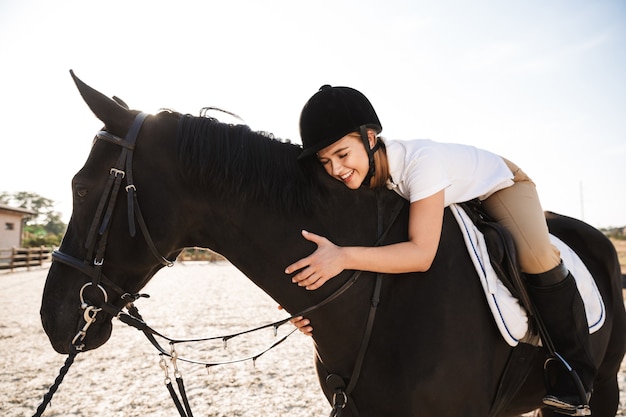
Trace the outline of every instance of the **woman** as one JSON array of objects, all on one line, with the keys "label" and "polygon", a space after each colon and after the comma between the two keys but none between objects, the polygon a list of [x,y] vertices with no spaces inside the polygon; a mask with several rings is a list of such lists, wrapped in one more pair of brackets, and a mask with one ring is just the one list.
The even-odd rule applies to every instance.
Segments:
[{"label": "woman", "polygon": [[[389,273],[419,272],[428,270],[435,258],[441,233],[444,208],[450,204],[479,198],[486,212],[509,231],[513,238],[530,295],[558,351],[578,373],[587,392],[587,399],[580,398],[571,378],[562,372],[543,401],[557,411],[571,413],[586,408],[596,371],[590,353],[588,328],[583,304],[572,276],[562,263],[558,249],[550,243],[547,226],[534,184],[519,167],[498,155],[467,145],[439,143],[427,140],[398,141],[379,138],[382,126],[372,105],[363,94],[352,88],[325,85],[308,100],[301,113],[300,126],[303,148],[300,158],[317,158],[329,175],[352,189],[386,187],[392,189],[410,202],[408,241],[380,247],[338,247],[324,237],[303,230],[303,237],[319,246],[312,254],[288,266],[284,273],[293,274],[292,281],[309,290],[317,289],[345,269]],[[313,331],[307,318],[293,321],[305,334]]]}]

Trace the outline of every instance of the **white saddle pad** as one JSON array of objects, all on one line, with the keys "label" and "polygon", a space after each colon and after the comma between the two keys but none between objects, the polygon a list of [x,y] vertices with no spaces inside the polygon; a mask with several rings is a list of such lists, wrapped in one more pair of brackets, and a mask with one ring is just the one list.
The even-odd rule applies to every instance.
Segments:
[{"label": "white saddle pad", "polygon": [[[515,347],[528,331],[528,319],[526,310],[520,306],[519,301],[512,296],[510,292],[498,278],[490,263],[486,243],[483,235],[460,206],[454,204],[450,207],[459,225],[465,240],[468,251],[481,281],[488,303],[499,330],[507,343]],[[593,333],[601,328],[605,320],[605,307],[600,293],[589,271],[576,253],[557,237],[550,235],[551,242],[560,250],[562,260],[574,277],[578,288],[585,305],[587,320],[589,324],[589,332]]]}]

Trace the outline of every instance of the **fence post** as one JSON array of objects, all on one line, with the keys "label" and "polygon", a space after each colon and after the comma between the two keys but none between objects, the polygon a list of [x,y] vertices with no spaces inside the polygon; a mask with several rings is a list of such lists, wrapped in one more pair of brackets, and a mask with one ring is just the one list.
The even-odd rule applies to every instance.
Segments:
[{"label": "fence post", "polygon": [[12,247],[11,257],[10,266],[10,270],[12,273],[14,269],[15,259],[17,252],[15,247]]},{"label": "fence post", "polygon": [[0,249],[0,269],[7,270],[13,272],[17,269],[24,267],[30,271],[32,267],[44,267],[44,261],[51,260],[51,255],[52,249],[43,245],[37,247],[27,248],[13,247],[4,249]]}]

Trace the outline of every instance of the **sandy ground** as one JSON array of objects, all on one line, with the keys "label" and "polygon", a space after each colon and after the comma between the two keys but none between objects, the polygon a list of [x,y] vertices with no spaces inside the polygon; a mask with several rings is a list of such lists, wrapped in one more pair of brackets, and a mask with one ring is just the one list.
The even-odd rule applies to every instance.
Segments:
[{"label": "sandy ground", "polygon": [[[330,407],[321,393],[313,367],[313,347],[310,339],[296,332],[285,342],[256,361],[215,367],[208,372],[203,366],[180,363],[179,368],[185,381],[194,416],[256,416],[263,415],[306,417],[328,415]],[[276,309],[276,303],[252,284],[227,262],[210,263],[181,263],[162,272],[144,289],[152,298],[140,300],[138,305],[145,319],[155,328],[173,337],[210,336],[226,334],[282,319],[286,315]],[[160,357],[142,334],[115,320],[113,335],[109,342],[97,350],[79,355],[44,416],[171,416],[178,415],[163,383],[164,375],[158,364]],[[41,327],[38,311],[47,268],[29,271],[0,274],[0,410],[2,416],[32,416],[66,357],[53,352]],[[272,333],[229,343],[229,348],[205,346],[195,355],[212,354],[202,359],[215,360],[256,350],[272,342]],[[619,377],[622,390],[622,404],[618,416],[626,416],[626,360]]]},{"label": "sandy ground", "polygon": [[[256,361],[215,367],[209,372],[202,366],[179,363],[193,411],[195,416],[252,416],[267,415],[305,417],[327,415],[330,409],[320,390],[314,371],[312,341],[304,335],[295,333],[285,342]],[[213,336],[226,334],[283,319],[287,314],[276,309],[278,305],[225,261],[213,264],[201,263],[178,264],[160,272],[145,290],[152,298],[141,300],[138,305],[145,319],[155,328],[172,337]],[[164,374],[159,365],[159,355],[141,333],[116,320],[111,338],[102,348],[79,355],[44,416],[173,416],[178,414],[164,385]],[[50,346],[39,319],[40,300],[47,269],[26,272],[0,273],[0,406],[1,416],[32,416],[66,357],[58,354]],[[256,351],[272,342],[273,332],[268,332],[251,349]],[[202,358],[221,361],[224,350],[221,341],[215,350],[219,355]],[[238,355],[236,343],[232,340],[226,352]],[[290,331],[293,326],[282,326]]]},{"label": "sandy ground", "polygon": [[623,274],[626,274],[626,240],[617,240],[613,239],[612,242],[616,249],[618,254],[619,260]]}]

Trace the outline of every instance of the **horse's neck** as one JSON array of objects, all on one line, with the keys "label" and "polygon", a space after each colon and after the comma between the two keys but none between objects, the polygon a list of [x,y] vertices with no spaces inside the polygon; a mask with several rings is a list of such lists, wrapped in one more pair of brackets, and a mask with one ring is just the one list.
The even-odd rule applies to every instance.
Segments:
[{"label": "horse's neck", "polygon": [[[381,230],[387,228],[402,201],[393,191],[377,196],[374,192],[348,190],[340,184],[340,188],[333,190],[325,206],[305,214],[285,214],[262,204],[250,204],[235,207],[236,199],[214,203],[210,211],[212,215],[206,222],[208,240],[203,243],[227,257],[232,263],[271,296],[290,310],[307,307],[321,300],[348,279],[347,273],[336,279],[332,280],[317,291],[307,291],[292,283],[290,277],[284,273],[285,268],[292,263],[309,255],[316,249],[316,245],[302,237],[301,230],[307,230],[326,237],[339,246],[353,245],[372,246]],[[404,239],[406,234],[406,212],[395,225],[389,236],[396,241]],[[380,217],[378,211],[378,205],[382,206]]]},{"label": "horse's neck", "polygon": [[[366,190],[351,191],[339,184],[341,188],[334,189],[324,207],[314,210],[308,215],[291,214],[287,216],[261,204],[236,205],[236,199],[209,203],[210,218],[205,216],[206,239],[203,243],[227,257],[233,264],[290,313],[295,314],[320,303],[332,294],[352,277],[353,271],[345,271],[339,276],[328,281],[317,291],[308,291],[291,282],[291,277],[283,272],[286,266],[312,253],[317,246],[302,237],[301,230],[305,229],[326,237],[338,245],[373,245],[379,233],[378,218],[382,218],[384,229],[392,222],[391,215],[402,201],[394,192],[384,193],[377,199],[376,194]],[[308,314],[317,324],[315,338],[320,357],[331,367],[340,371],[351,372],[341,367],[351,363],[350,359],[359,348],[363,328],[367,319],[373,288],[373,273],[363,273],[357,282],[339,298]],[[393,241],[406,240],[407,216],[403,213],[390,231],[389,238]],[[383,207],[381,217],[378,212],[378,205]],[[343,342],[337,347],[338,336]]]},{"label": "horse's neck", "polygon": [[291,282],[291,278],[284,271],[288,265],[309,254],[316,246],[302,238],[301,230],[314,224],[301,216],[285,217],[262,207],[251,205],[247,209],[230,211],[226,208],[223,212],[223,221],[218,222],[229,226],[212,229],[219,234],[212,236],[217,246],[213,248],[223,255],[259,287],[290,310],[309,303],[308,299],[311,295]]}]

